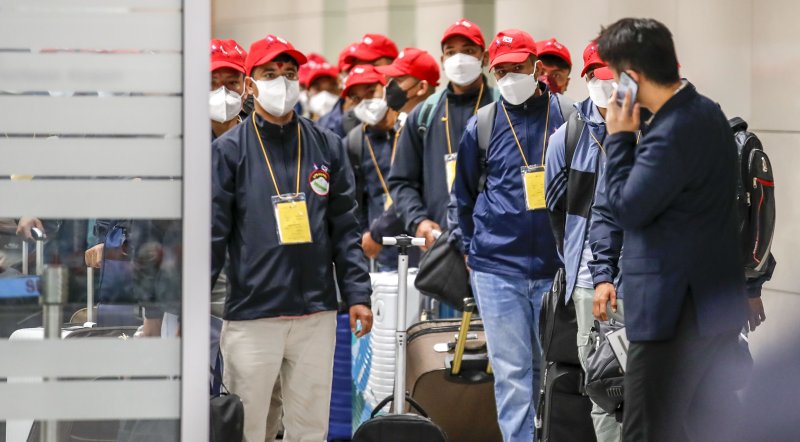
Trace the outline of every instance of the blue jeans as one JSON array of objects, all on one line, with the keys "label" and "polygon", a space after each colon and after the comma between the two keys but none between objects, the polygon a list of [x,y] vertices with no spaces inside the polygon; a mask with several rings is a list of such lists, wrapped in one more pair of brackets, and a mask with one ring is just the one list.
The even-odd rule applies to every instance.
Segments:
[{"label": "blue jeans", "polygon": [[552,286],[552,279],[533,280],[525,278],[502,276],[473,270],[471,274],[472,286],[484,326],[490,360],[493,368],[495,380],[494,385],[499,425],[505,442],[518,441],[531,442],[534,436],[535,405],[538,401],[541,358],[541,347],[539,333],[539,317],[543,296]]}]

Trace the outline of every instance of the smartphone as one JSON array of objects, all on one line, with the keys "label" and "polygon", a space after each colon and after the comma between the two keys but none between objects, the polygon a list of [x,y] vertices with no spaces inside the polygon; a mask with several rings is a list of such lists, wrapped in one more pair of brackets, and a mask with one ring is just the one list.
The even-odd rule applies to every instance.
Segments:
[{"label": "smartphone", "polygon": [[631,103],[635,103],[638,90],[638,83],[631,77],[625,72],[620,73],[620,82],[615,85],[617,89],[617,102],[620,107],[623,105],[625,95],[629,89],[631,92]]}]

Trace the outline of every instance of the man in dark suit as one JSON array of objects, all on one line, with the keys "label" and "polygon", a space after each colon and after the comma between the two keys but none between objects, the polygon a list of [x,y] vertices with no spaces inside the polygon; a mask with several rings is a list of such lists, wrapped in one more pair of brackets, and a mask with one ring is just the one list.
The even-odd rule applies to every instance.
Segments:
[{"label": "man in dark suit", "polygon": [[[624,229],[625,243],[621,266],[626,279],[626,327],[630,345],[626,372],[624,441],[638,441],[730,440],[738,408],[735,392],[749,354],[738,345],[738,336],[748,317],[744,273],[737,240],[735,193],[737,178],[737,150],[726,118],[715,102],[699,94],[692,84],[680,78],[671,32],[662,24],[652,19],[623,19],[602,30],[598,39],[599,53],[614,71],[617,82],[624,71],[638,84],[637,94],[625,93],[622,105],[616,103],[616,91],[608,107],[606,148],[608,154],[606,185],[610,208],[617,223]],[[636,131],[642,129],[642,135],[637,145]]]}]

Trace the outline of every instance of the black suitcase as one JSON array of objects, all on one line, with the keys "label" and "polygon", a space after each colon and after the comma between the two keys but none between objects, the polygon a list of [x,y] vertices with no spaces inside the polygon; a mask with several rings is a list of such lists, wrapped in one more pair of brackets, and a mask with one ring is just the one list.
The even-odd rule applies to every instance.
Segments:
[{"label": "black suitcase", "polygon": [[579,366],[554,362],[548,362],[543,372],[539,403],[537,408],[536,425],[536,440],[542,442],[592,442],[596,441],[591,414],[592,404],[588,396],[582,395],[582,386],[584,381],[582,368]]}]

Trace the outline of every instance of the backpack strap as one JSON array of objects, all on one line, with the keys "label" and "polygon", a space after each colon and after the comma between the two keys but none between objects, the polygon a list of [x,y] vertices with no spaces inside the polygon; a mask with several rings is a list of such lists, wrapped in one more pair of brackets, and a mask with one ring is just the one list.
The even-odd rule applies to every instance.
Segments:
[{"label": "backpack strap", "polygon": [[434,117],[434,110],[446,91],[446,89],[442,89],[428,97],[422,104],[420,111],[417,115],[417,122],[419,135],[424,136],[431,124]]},{"label": "backpack strap", "polygon": [[479,158],[479,163],[481,172],[478,184],[478,193],[482,192],[485,188],[487,178],[488,158],[488,151],[497,111],[497,101],[493,102],[480,108],[477,113],[477,120],[476,133],[478,142]]},{"label": "backpack strap", "polygon": [[575,107],[575,101],[568,97],[560,93],[556,93],[557,100],[563,117],[564,121],[568,121],[572,115],[577,113],[577,109]]},{"label": "backpack strap", "polygon": [[355,176],[356,192],[356,197],[357,201],[363,194],[363,191],[365,186],[363,173],[361,169],[362,165],[363,156],[364,138],[365,136],[362,125],[358,125],[350,130],[347,135],[347,153]]},{"label": "backpack strap", "polygon": [[571,164],[575,154],[580,135],[582,132],[585,125],[585,121],[581,120],[577,112],[573,112],[567,120],[566,125],[565,152],[565,166],[568,175],[571,168]]}]

